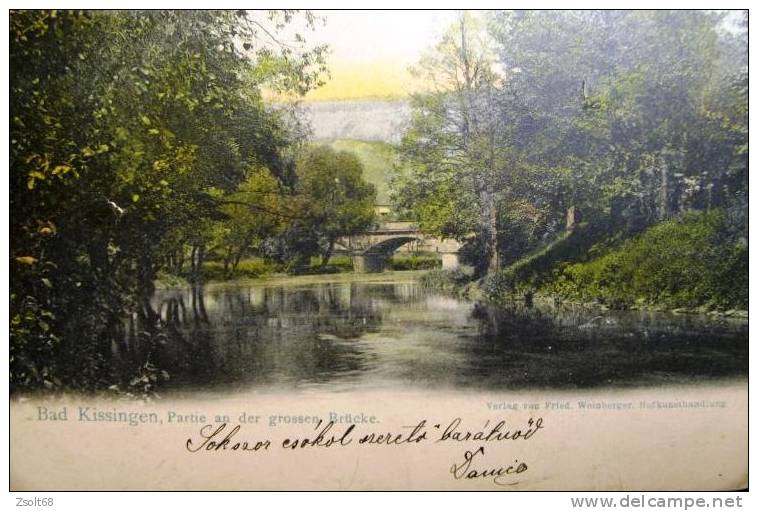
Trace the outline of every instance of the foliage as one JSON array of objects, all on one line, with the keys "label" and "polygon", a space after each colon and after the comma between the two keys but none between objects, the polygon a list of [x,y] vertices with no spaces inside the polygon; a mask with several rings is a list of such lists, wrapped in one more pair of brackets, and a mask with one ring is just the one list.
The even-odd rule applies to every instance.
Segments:
[{"label": "foliage", "polygon": [[[404,135],[401,153],[406,166],[393,180],[395,204],[412,212],[423,230],[464,240],[479,253],[477,265],[493,274],[499,266],[513,263],[563,236],[564,229],[595,213],[611,221],[619,233],[634,232],[688,210],[720,207],[747,208],[747,99],[746,20],[741,27],[726,29],[723,11],[532,11],[500,11],[479,17],[464,13],[419,65],[433,86],[412,98],[412,123]],[[498,257],[485,261],[494,246]]]},{"label": "foliage", "polygon": [[650,304],[693,308],[701,306],[718,309],[748,308],[748,247],[739,229],[735,230],[725,210],[713,210],[705,212],[689,213],[653,226],[637,237],[626,241],[623,245],[587,262],[568,264],[558,267],[552,280],[544,288],[566,298],[584,301],[597,301],[615,307],[626,307],[636,304]]},{"label": "foliage", "polygon": [[[265,86],[300,94],[318,83],[324,70],[324,47],[280,45],[275,39],[296,14],[292,12],[200,11],[59,11],[13,10],[10,16],[10,107],[11,389],[72,387],[86,389],[126,381],[152,367],[152,353],[160,347],[161,325],[149,302],[157,272],[182,266],[186,245],[192,246],[192,264],[199,267],[213,222],[223,217],[224,195],[236,192],[251,170],[266,168],[277,182],[288,183],[295,172],[290,150],[299,137],[287,108],[271,108],[263,103],[261,88]],[[137,367],[120,367],[114,359],[113,346],[123,346],[125,314],[139,316],[141,333],[155,347]],[[306,22],[313,26],[314,16],[305,14]]]},{"label": "foliage", "polygon": [[390,204],[389,176],[394,168],[399,164],[399,160],[396,146],[385,142],[340,139],[328,142],[329,146],[337,151],[347,151],[356,155],[363,166],[363,178],[376,188],[377,195],[376,200],[378,204]]},{"label": "foliage", "polygon": [[436,270],[430,271],[422,275],[419,280],[420,285],[424,288],[453,293],[459,292],[468,284],[472,281],[472,275],[462,270],[458,269],[456,270]]},{"label": "foliage", "polygon": [[291,269],[296,275],[310,275],[329,274],[344,273],[353,271],[353,264],[352,259],[348,256],[331,256],[328,261],[324,261],[321,256],[315,256],[310,258],[310,263],[306,266],[301,266]]},{"label": "foliage", "polygon": [[[221,211],[225,217],[213,224],[210,244],[212,252],[222,260],[225,272],[236,272],[243,257],[259,250],[266,239],[281,234],[286,227],[286,221],[289,215],[286,195],[282,193],[279,181],[266,167],[259,167],[251,170],[245,181],[241,183],[237,191],[226,196]],[[248,272],[240,268],[243,275]],[[208,273],[204,266],[204,273]]]},{"label": "foliage", "polygon": [[363,167],[355,155],[344,151],[337,152],[326,146],[305,147],[297,157],[297,182],[290,202],[291,220],[283,234],[269,253],[293,267],[301,269],[309,264],[312,256],[321,256],[322,262],[328,262],[338,238],[370,227],[374,221],[375,188],[363,179]]},{"label": "foliage", "polygon": [[[726,31],[722,22],[724,13],[697,11],[527,11],[498,13],[491,24],[503,65],[512,72],[512,86],[524,100],[534,129],[528,155],[528,164],[549,171],[543,179],[531,179],[531,194],[537,193],[550,206],[605,209],[637,226],[645,226],[689,208],[709,208],[743,195],[746,182],[738,182],[746,169],[741,154],[745,149],[737,126],[744,126],[746,98],[738,99],[747,67],[745,34]],[[550,169],[565,169],[552,177]]]},{"label": "foliage", "polygon": [[498,265],[497,238],[497,204],[511,190],[508,175],[513,167],[518,165],[518,155],[507,141],[510,130],[500,112],[512,99],[503,88],[503,76],[498,72],[490,39],[478,20],[464,12],[457,22],[446,31],[437,45],[419,63],[417,73],[430,84],[430,90],[413,95],[411,125],[404,135],[401,147],[402,165],[393,185],[396,191],[393,199],[401,209],[411,210],[417,218],[421,229],[432,234],[464,240],[473,233],[479,237],[482,252],[479,266],[494,271]]},{"label": "foliage", "polygon": [[353,260],[348,256],[331,256],[328,261],[324,262],[321,256],[317,256],[312,258],[311,257],[310,265],[307,271],[313,273],[323,272],[326,273],[336,273],[349,272],[353,270]]},{"label": "foliage", "polygon": [[517,295],[534,291],[551,278],[554,268],[563,264],[587,261],[600,255],[616,246],[632,234],[624,229],[623,225],[613,221],[608,215],[599,214],[595,212],[587,215],[584,220],[570,230],[564,231],[554,239],[546,243],[494,274],[487,276],[482,283],[485,292],[493,296]]},{"label": "foliage", "polygon": [[283,271],[282,266],[272,262],[259,258],[242,259],[234,268],[230,268],[222,262],[216,261],[204,261],[202,268],[202,278],[207,281],[218,280],[226,280],[238,278],[255,278]]},{"label": "foliage", "polygon": [[394,254],[389,261],[389,268],[396,271],[419,270],[428,270],[441,268],[441,260],[435,256],[414,254],[410,255],[406,255]]}]

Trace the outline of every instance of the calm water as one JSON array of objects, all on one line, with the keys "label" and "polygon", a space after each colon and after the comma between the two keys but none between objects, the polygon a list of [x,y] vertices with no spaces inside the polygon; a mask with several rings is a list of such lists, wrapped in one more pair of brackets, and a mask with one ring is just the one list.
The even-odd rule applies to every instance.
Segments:
[{"label": "calm water", "polygon": [[653,313],[627,312],[606,313],[578,308],[527,308],[522,305],[496,309],[456,299],[422,288],[412,275],[390,274],[381,277],[341,276],[333,281],[296,278],[278,280],[263,284],[216,284],[196,289],[158,291],[152,304],[169,326],[170,335],[160,349],[158,362],[171,374],[170,386],[179,391],[243,391],[258,388],[324,388],[328,390],[353,390],[366,388],[477,389],[572,388],[674,384],[747,376],[748,321]]}]

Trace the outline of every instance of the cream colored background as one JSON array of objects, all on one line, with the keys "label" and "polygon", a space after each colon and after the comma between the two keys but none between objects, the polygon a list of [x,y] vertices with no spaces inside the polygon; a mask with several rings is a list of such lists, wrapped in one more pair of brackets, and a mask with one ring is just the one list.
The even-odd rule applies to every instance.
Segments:
[{"label": "cream colored background", "polygon": [[[326,394],[312,391],[286,394],[265,392],[221,399],[168,399],[150,403],[72,399],[53,401],[28,400],[11,402],[11,490],[108,490],[335,489],[503,489],[488,480],[455,480],[450,473],[451,463],[461,463],[465,450],[475,450],[481,443],[426,443],[391,447],[357,445],[357,437],[350,446],[288,451],[278,446],[285,436],[313,436],[310,425],[268,428],[267,415],[327,415],[330,411],[375,414],[382,423],[358,426],[355,433],[401,431],[423,419],[445,424],[458,415],[470,429],[479,429],[485,421],[505,419],[511,426],[522,426],[529,417],[543,417],[544,429],[528,441],[486,443],[486,455],[471,467],[488,468],[524,460],[529,466],[512,489],[537,490],[723,490],[747,486],[747,383],[737,383],[638,390],[567,392],[432,393],[384,392]],[[233,426],[242,411],[263,416],[260,425],[244,425],[235,440],[271,438],[273,445],[268,452],[247,453],[231,452],[189,453],[184,447],[188,437],[199,438],[199,425],[165,424],[167,411],[231,415]],[[607,411],[576,409],[577,399],[638,402],[642,400],[697,400],[726,401],[726,408]],[[75,409],[82,404],[107,409],[157,411],[164,425],[78,422]],[[571,401],[573,410],[503,411],[488,410],[487,402],[540,402],[548,400]],[[69,421],[60,423],[34,420],[37,405],[69,406]]]}]

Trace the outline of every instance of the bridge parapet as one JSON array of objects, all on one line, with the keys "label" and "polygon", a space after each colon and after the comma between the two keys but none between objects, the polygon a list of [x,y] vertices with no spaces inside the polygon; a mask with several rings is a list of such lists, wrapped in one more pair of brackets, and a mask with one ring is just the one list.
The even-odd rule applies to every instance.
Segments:
[{"label": "bridge parapet", "polygon": [[417,225],[413,222],[389,221],[380,223],[377,228],[372,230],[372,232],[384,232],[407,231],[420,232]]}]

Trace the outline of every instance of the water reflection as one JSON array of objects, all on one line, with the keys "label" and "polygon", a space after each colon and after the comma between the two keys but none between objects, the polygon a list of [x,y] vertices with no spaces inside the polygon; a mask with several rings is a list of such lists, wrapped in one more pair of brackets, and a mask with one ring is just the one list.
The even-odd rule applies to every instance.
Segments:
[{"label": "water reflection", "polygon": [[[582,387],[604,385],[624,386],[663,383],[680,383],[747,374],[748,322],[701,316],[629,311],[600,314],[582,307],[526,307],[513,305],[502,308],[475,306],[473,313],[480,321],[479,342],[473,344],[472,359],[485,366],[497,363],[508,376],[510,386],[533,386],[548,387],[559,386]],[[500,379],[489,374],[485,384],[497,385]]]},{"label": "water reflection", "polygon": [[703,317],[631,312],[602,314],[581,308],[493,307],[465,302],[422,289],[415,281],[367,282],[353,281],[298,285],[210,286],[203,288],[157,292],[152,304],[165,327],[167,338],[158,352],[156,362],[171,374],[170,384],[177,389],[229,390],[271,386],[297,387],[322,386],[336,390],[374,387],[471,388],[571,388],[682,383],[747,375],[747,322]]}]

